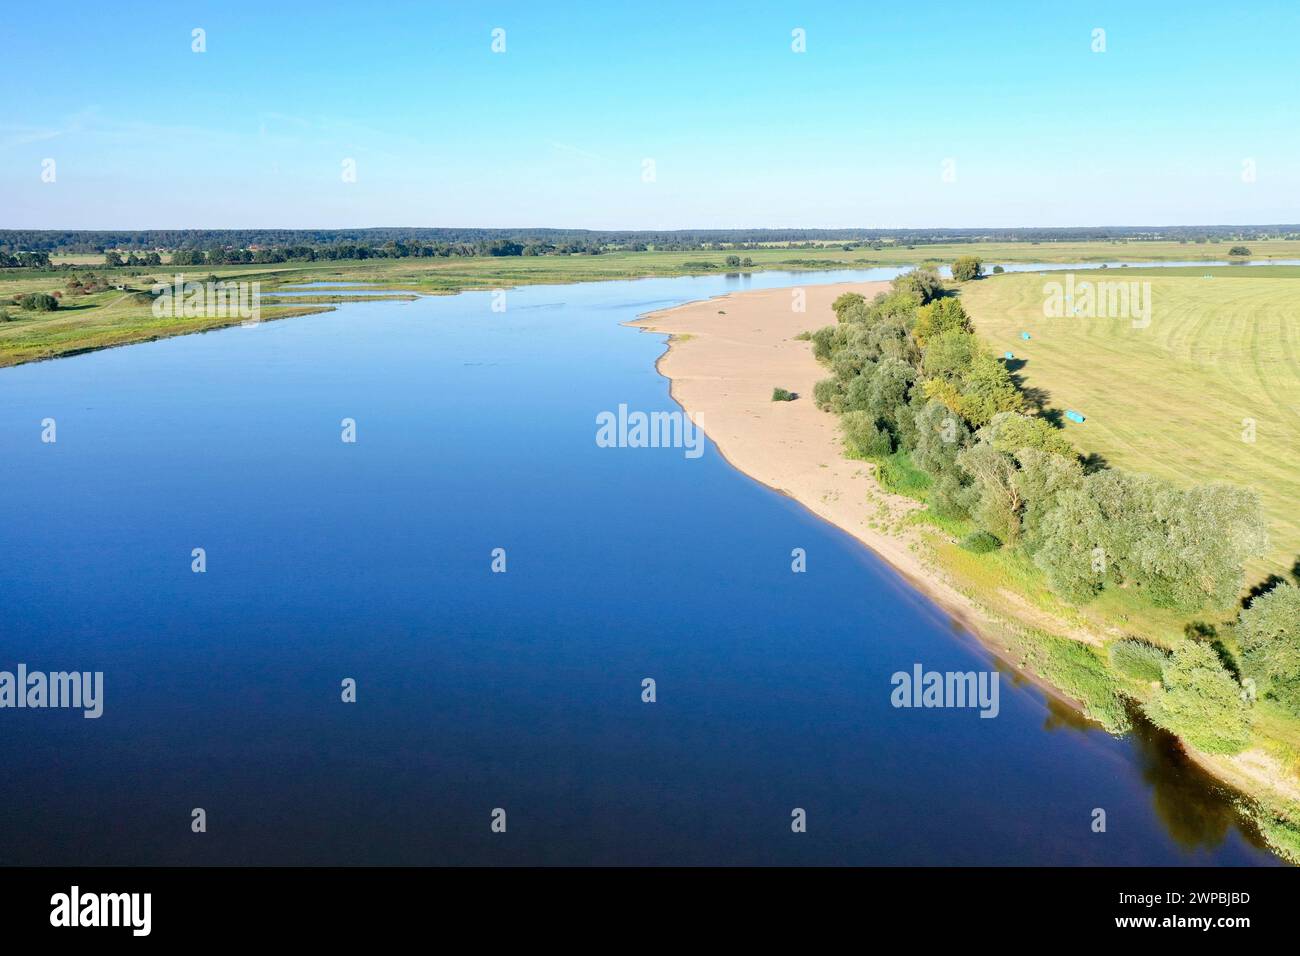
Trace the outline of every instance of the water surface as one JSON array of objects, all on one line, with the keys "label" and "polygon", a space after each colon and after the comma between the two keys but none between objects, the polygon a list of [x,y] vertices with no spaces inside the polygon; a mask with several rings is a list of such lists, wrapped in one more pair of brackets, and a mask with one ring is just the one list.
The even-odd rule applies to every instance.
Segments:
[{"label": "water surface", "polygon": [[[328,313],[121,348],[0,371],[0,438],[7,488],[0,502],[0,668],[103,670],[106,700],[98,721],[68,711],[0,710],[0,860],[26,864],[1051,863],[1269,863],[1216,792],[1156,733],[1113,738],[1006,674],[996,720],[969,710],[902,710],[890,706],[890,675],[918,663],[938,671],[991,668],[990,655],[851,538],[728,466],[710,443],[697,461],[674,449],[603,449],[593,441],[600,410],[675,410],[654,364],[665,339],[619,325],[648,310],[737,289],[889,277],[898,269],[853,272],[728,275],[517,288],[497,313],[487,292],[400,302],[350,303]],[[57,419],[58,443],[41,444],[41,419]],[[490,573],[492,549],[507,549],[508,573]],[[207,810],[208,833],[190,832],[194,807]],[[190,572],[194,547],[207,549],[207,573]],[[342,679],[357,680],[357,703],[340,702]],[[807,811],[808,833],[791,833],[792,809]],[[507,833],[490,832],[493,808],[507,810]],[[807,573],[790,573],[794,547],[807,551]],[[356,420],[357,443],[341,442],[341,419]],[[1094,807],[1107,810],[1107,833],[1091,832]],[[641,702],[644,677],[657,681],[657,703]]]}]

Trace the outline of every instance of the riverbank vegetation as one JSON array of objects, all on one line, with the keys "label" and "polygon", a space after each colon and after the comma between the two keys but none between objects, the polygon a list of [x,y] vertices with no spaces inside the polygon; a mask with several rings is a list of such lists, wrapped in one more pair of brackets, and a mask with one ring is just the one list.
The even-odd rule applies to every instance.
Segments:
[{"label": "riverbank vegetation", "polygon": [[[268,298],[285,285],[315,282],[352,282],[371,292],[439,294],[527,285],[770,270],[807,270],[938,264],[966,254],[981,261],[1097,262],[1122,257],[1136,260],[1223,259],[1231,239],[1200,242],[1153,238],[1092,241],[1042,239],[990,242],[924,242],[919,235],[885,241],[830,243],[823,239],[763,243],[760,234],[746,234],[742,255],[728,251],[734,244],[699,234],[688,249],[608,249],[596,254],[557,251],[536,255],[435,255],[301,261],[245,262],[243,252],[257,259],[257,250],[224,246],[211,263],[208,252],[195,246],[167,247],[160,266],[142,265],[150,250],[117,248],[123,266],[104,265],[107,252],[52,254],[47,250],[30,253],[47,263],[39,267],[26,252],[9,252],[14,268],[0,268],[0,302],[13,302],[13,296],[40,293],[63,296],[57,313],[38,314],[10,308],[19,321],[0,323],[0,366],[232,325],[228,318],[157,319],[142,295],[155,280],[171,281],[178,272],[193,280],[211,274],[214,280],[258,282]],[[149,240],[194,241],[195,232],[86,234],[0,233],[10,241],[54,235],[63,240],[41,239],[61,250],[115,241],[140,245]],[[322,291],[317,297],[296,296],[293,302],[265,300],[264,320],[327,310],[334,304]],[[1300,238],[1250,238],[1256,259],[1300,258]],[[220,230],[221,236],[232,241],[249,237]],[[922,280],[938,284],[937,274],[928,269]],[[1245,266],[1221,267],[1248,270],[1270,267]]]},{"label": "riverbank vegetation", "polygon": [[[963,284],[961,296],[943,288],[934,272],[919,269],[901,276],[871,302],[851,292],[834,301],[834,323],[810,332],[814,355],[829,369],[812,396],[819,407],[839,416],[848,455],[874,462],[882,486],[926,504],[913,519],[931,529],[935,559],[972,598],[1031,624],[1016,655],[1114,729],[1122,727],[1129,705],[1211,760],[1252,752],[1277,767],[1276,788],[1252,788],[1261,829],[1285,853],[1300,847],[1300,806],[1294,798],[1300,759],[1300,590],[1282,576],[1247,575],[1270,551],[1268,522],[1259,488],[1239,480],[1180,480],[1118,465],[1076,443],[1046,390],[1025,386],[1015,352],[990,348],[988,331],[967,312],[968,286],[1014,282],[1011,276]],[[1149,414],[1150,406],[1138,404],[1127,416]],[[1075,350],[1070,359],[1095,374]]]},{"label": "riverbank vegetation", "polygon": [[[1075,274],[1075,280],[1138,282],[1150,315],[1138,322],[1126,314],[1049,318],[1044,315],[1045,284],[1065,278],[1045,274],[1009,274],[960,285],[960,299],[980,340],[994,355],[1014,354],[1007,366],[1035,413],[1054,422],[1082,451],[1119,469],[1151,475],[1184,489],[1197,484],[1224,480],[1258,491],[1272,540],[1266,553],[1246,565],[1249,580],[1291,576],[1300,548],[1300,468],[1295,460],[1300,438],[1300,269],[1290,266],[1225,266],[1217,267],[1127,269]],[[1086,423],[1071,422],[1063,413],[1072,409],[1084,413]]]}]

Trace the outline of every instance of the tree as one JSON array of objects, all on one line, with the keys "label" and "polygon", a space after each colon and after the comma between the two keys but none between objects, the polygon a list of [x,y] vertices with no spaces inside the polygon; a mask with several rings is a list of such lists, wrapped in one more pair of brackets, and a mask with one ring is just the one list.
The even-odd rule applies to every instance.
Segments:
[{"label": "tree", "polygon": [[969,281],[979,278],[982,274],[983,269],[981,260],[977,256],[969,255],[960,257],[954,261],[951,268],[953,279],[957,281]]},{"label": "tree", "polygon": [[961,382],[969,370],[979,349],[978,342],[972,333],[959,329],[949,329],[938,334],[931,339],[923,354],[922,369],[927,378]]},{"label": "tree", "polygon": [[1020,513],[1024,503],[1021,486],[1016,479],[1017,469],[1015,459],[1010,455],[999,451],[986,441],[980,441],[958,454],[957,463],[972,479],[979,492],[972,514],[980,525],[999,539],[1014,545],[1019,538],[1021,529]]},{"label": "tree", "polygon": [[844,434],[846,449],[851,457],[865,459],[878,459],[889,455],[893,449],[891,437],[887,431],[878,427],[872,415],[865,411],[848,411],[841,417],[840,424]]},{"label": "tree", "polygon": [[1022,447],[1014,452],[1019,467],[1015,479],[1025,504],[1022,514],[1022,548],[1032,555],[1042,546],[1044,539],[1043,520],[1057,507],[1062,492],[1081,489],[1084,478],[1083,468],[1077,460],[1031,447]]},{"label": "tree", "polygon": [[118,252],[114,250],[110,250],[105,253],[105,265],[109,267],[115,267],[122,266],[123,262],[122,258]]},{"label": "tree", "polygon": [[924,348],[930,339],[948,331],[972,332],[972,328],[969,318],[958,298],[949,297],[935,300],[917,310],[912,333],[917,345]]},{"label": "tree", "polygon": [[908,293],[914,296],[920,305],[924,305],[941,294],[943,289],[942,282],[937,273],[931,269],[921,268],[916,268],[895,278],[891,284],[895,291]]},{"label": "tree", "polygon": [[1236,629],[1246,673],[1257,681],[1259,692],[1275,700],[1294,714],[1300,717],[1300,589],[1285,583],[1257,597],[1241,612]]},{"label": "tree", "polygon": [[733,268],[738,268],[741,264],[741,260],[739,256],[733,254],[726,257],[725,262],[726,266]]},{"label": "tree", "polygon": [[1240,245],[1235,245],[1230,248],[1228,255],[1231,257],[1248,257],[1252,255],[1251,251],[1248,247]]},{"label": "tree", "polygon": [[1243,583],[1243,562],[1263,554],[1268,543],[1257,491],[1227,485],[1206,485],[1183,490],[1153,477],[1110,468],[1087,476],[1080,487],[1060,493],[1056,507],[1041,521],[1042,545],[1035,558],[1055,591],[1072,600],[1085,600],[1106,586],[1133,587],[1155,606],[1193,612],[1208,603],[1219,608],[1231,603]]},{"label": "tree", "polygon": [[1149,703],[1147,713],[1154,723],[1170,731],[1194,746],[1210,753],[1237,753],[1249,745],[1251,732],[1250,710],[1239,685],[1223,667],[1216,651],[1207,644],[1187,642],[1174,651],[1163,671],[1163,692]]},{"label": "tree", "polygon": [[845,314],[852,307],[859,306],[857,307],[865,306],[865,297],[859,293],[853,292],[845,292],[838,296],[832,304],[832,309],[840,322],[845,321]]},{"label": "tree", "polygon": [[965,477],[957,466],[957,454],[971,442],[971,434],[965,422],[955,413],[939,402],[931,400],[912,413],[915,426],[915,444],[912,450],[912,461],[920,468],[936,478],[942,478],[950,475],[960,480]]},{"label": "tree", "polygon": [[1023,398],[1004,364],[998,361],[988,352],[981,350],[974,358],[962,384],[959,410],[974,427],[988,423],[998,412],[1019,412],[1023,407]]},{"label": "tree", "polygon": [[1077,453],[1062,431],[1044,419],[1014,412],[1001,412],[994,416],[981,431],[984,438],[1000,451],[1015,453],[1023,449],[1034,449],[1069,458],[1077,458]]}]

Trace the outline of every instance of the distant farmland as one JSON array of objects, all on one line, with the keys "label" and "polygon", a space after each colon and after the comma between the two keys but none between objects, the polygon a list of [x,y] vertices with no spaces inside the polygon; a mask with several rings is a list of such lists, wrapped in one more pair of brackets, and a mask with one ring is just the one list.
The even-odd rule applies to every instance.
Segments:
[{"label": "distant farmland", "polygon": [[[1300,270],[1283,266],[1238,272],[1231,267],[1166,270],[1134,269],[1076,272],[1075,279],[1150,282],[1151,320],[1147,328],[1134,327],[1132,318],[1044,317],[1044,283],[1063,280],[1062,273],[1001,275],[962,285],[962,297],[981,337],[1000,355],[1012,351],[1026,387],[1044,390],[1048,409],[1081,411],[1085,424],[1064,421],[1066,433],[1082,453],[1100,453],[1114,466],[1143,471],[1183,483],[1228,481],[1259,488],[1269,520],[1272,548],[1266,560],[1248,570],[1248,583],[1269,573],[1290,574],[1300,550]],[[1253,421],[1254,441],[1246,441]]]}]

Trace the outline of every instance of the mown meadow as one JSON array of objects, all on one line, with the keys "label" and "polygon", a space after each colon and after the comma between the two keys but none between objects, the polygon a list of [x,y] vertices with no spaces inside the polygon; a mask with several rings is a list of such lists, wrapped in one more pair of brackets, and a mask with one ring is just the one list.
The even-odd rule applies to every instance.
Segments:
[{"label": "mown meadow", "polygon": [[[1045,275],[1002,275],[945,285],[934,272],[915,269],[870,303],[852,292],[836,300],[832,324],[809,332],[814,354],[829,370],[813,394],[818,406],[839,416],[848,456],[873,461],[883,487],[926,503],[912,518],[936,566],[993,618],[1014,624],[1000,638],[1015,661],[1082,702],[1095,718],[1118,731],[1135,705],[1150,722],[1175,734],[1225,778],[1253,794],[1251,811],[1270,842],[1291,859],[1300,859],[1300,581],[1293,535],[1297,461],[1294,422],[1282,422],[1294,389],[1296,318],[1286,277],[1154,277],[1152,322],[1043,317]],[[1252,414],[1278,446],[1242,440],[1242,418]],[[1064,411],[1084,408],[1083,423],[1071,422]],[[1094,425],[1103,419],[1107,441],[1094,440]]]}]

